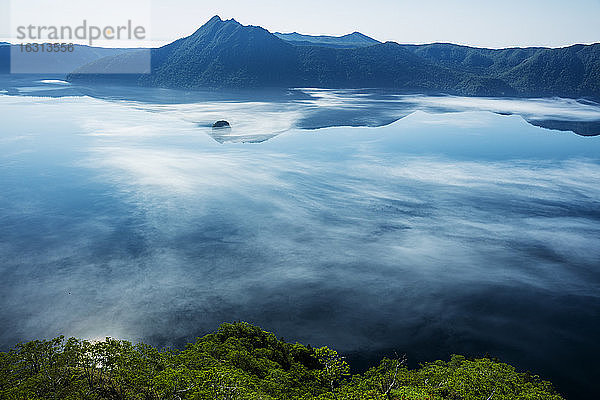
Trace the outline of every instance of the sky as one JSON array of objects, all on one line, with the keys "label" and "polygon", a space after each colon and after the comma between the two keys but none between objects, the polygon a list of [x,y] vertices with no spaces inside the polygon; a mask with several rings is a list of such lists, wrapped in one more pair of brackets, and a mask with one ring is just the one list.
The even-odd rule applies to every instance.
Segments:
[{"label": "sky", "polygon": [[[227,19],[233,18],[245,25],[259,25],[273,32],[294,32],[317,35],[341,35],[358,31],[382,41],[395,41],[401,43],[418,43],[447,42],[482,47],[546,46],[558,47],[579,43],[600,42],[600,0],[518,0],[492,1],[470,0],[436,1],[375,0],[367,2],[355,0],[337,1],[322,0],[286,1],[264,0],[245,1],[235,0],[204,1],[192,0],[118,0],[104,0],[100,8],[96,2],[69,0],[11,0],[0,0],[0,40],[6,40],[10,33],[15,34],[15,26],[32,23],[44,24],[79,24],[83,18],[98,24],[116,24],[131,19],[147,27],[148,41],[128,44],[140,46],[164,44],[192,33],[215,14]],[[114,42],[100,44],[110,46]]]}]

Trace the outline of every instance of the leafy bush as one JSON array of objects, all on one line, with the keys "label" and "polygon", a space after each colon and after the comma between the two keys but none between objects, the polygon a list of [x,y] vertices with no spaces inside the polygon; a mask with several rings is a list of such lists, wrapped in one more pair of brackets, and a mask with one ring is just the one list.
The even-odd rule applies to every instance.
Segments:
[{"label": "leafy bush", "polygon": [[167,349],[160,350],[142,343],[137,344],[109,338],[96,342],[61,337],[45,341],[34,341],[18,345],[8,352],[0,353],[0,399],[95,399],[131,399],[148,400],[171,399],[263,399],[333,399],[371,399],[424,400],[435,399],[472,400],[489,399],[500,400],[528,399],[561,400],[549,383],[529,374],[517,372],[512,366],[486,358],[469,360],[461,356],[453,356],[449,362],[439,361],[425,364],[415,370],[409,370],[402,359],[385,359],[377,366],[363,374],[350,375],[348,365],[337,352],[326,347],[316,348],[284,342],[271,333],[246,323],[222,324],[217,332],[198,339],[181,350]]}]

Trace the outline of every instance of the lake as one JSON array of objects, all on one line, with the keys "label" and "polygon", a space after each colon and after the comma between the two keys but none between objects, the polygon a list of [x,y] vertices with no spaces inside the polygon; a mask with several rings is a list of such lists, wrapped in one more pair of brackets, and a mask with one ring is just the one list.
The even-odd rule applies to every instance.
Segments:
[{"label": "lake", "polygon": [[[473,356],[490,355],[551,380],[570,399],[588,399],[598,394],[600,366],[600,137],[588,136],[600,133],[600,104],[562,99],[506,99],[411,95],[373,90],[298,89],[276,92],[181,92],[163,89],[75,87],[56,79],[24,77],[0,78],[0,302],[0,345],[4,350],[20,341],[64,335],[92,339],[109,337],[177,346],[216,329],[221,322],[245,320],[290,340],[338,349],[360,370],[384,356],[405,353],[413,365],[458,353]],[[212,129],[213,121],[228,119],[232,129]]]}]

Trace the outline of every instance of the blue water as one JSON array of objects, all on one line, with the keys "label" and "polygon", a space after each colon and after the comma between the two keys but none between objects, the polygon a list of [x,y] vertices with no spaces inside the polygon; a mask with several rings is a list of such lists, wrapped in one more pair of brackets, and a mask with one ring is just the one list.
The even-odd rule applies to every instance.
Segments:
[{"label": "blue water", "polygon": [[[386,93],[301,90],[280,94],[192,93],[130,88],[93,89],[25,80],[7,84],[0,100],[0,345],[5,349],[20,341],[63,334],[93,339],[107,336],[176,346],[215,329],[221,321],[251,321],[292,341],[336,347],[360,367],[389,354],[406,352],[413,363],[447,357],[453,353],[481,356],[486,353],[552,380],[570,398],[588,398],[598,391],[600,316],[600,138],[537,127],[525,121],[554,119],[590,122],[600,120],[599,105],[559,99],[531,100],[468,99],[451,97],[402,96]],[[231,131],[213,131],[210,124],[220,118],[233,122]]]}]

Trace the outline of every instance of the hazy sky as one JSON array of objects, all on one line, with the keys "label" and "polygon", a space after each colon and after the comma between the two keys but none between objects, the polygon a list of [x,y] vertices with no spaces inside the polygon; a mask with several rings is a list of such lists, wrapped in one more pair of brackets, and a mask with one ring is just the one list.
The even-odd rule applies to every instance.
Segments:
[{"label": "hazy sky", "polygon": [[[342,1],[319,0],[287,1],[265,0],[244,1],[236,0],[202,1],[194,0],[104,0],[100,8],[97,2],[69,0],[12,0],[12,21],[2,21],[1,16],[9,13],[0,9],[0,24],[5,37],[9,22],[54,19],[75,24],[83,19],[112,21],[129,18],[150,25],[153,40],[165,43],[193,32],[216,13],[225,19],[233,18],[246,25],[260,25],[271,31],[337,35],[360,31],[382,41],[391,40],[403,43],[449,42],[477,46],[495,47],[518,46],[548,46],[555,47],[579,43],[600,42],[600,0],[507,0],[501,1],[464,0],[442,1],[432,0],[408,1],[404,0]],[[0,7],[8,7],[9,0],[0,0]]]}]

